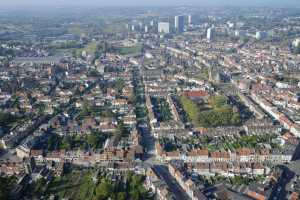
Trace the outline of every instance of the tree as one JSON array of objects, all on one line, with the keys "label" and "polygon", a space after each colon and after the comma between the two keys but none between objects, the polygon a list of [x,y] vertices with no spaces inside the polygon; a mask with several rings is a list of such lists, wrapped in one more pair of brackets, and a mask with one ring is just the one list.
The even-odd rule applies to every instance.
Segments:
[{"label": "tree", "polygon": [[42,103],[38,104],[37,108],[38,106],[38,111],[39,115],[40,115],[44,114],[46,109],[46,105],[43,103]]},{"label": "tree", "polygon": [[83,104],[82,108],[80,112],[79,117],[83,117],[88,116],[91,114],[91,106],[86,100]]},{"label": "tree", "polygon": [[135,200],[145,199],[149,199],[149,196],[147,191],[143,186],[142,182],[143,182],[142,176],[137,175],[134,175],[130,176],[130,190],[129,195],[130,193],[130,199]]},{"label": "tree", "polygon": [[231,123],[237,125],[235,124],[240,124],[241,122],[241,118],[239,113],[234,113],[231,120]]},{"label": "tree", "polygon": [[61,149],[69,150],[73,147],[71,147],[72,140],[71,142],[72,139],[68,136],[64,136],[66,137],[63,137],[62,141],[59,147]]},{"label": "tree", "polygon": [[110,182],[106,180],[102,180],[100,184],[96,189],[96,194],[97,200],[105,200],[109,198],[113,193],[113,186]]},{"label": "tree", "polygon": [[158,115],[157,118],[159,118],[160,121],[165,122],[170,121],[172,118],[172,114],[169,105],[164,98],[152,97],[151,100],[154,106],[154,110],[157,115]]},{"label": "tree", "polygon": [[13,177],[0,177],[0,200],[4,200],[8,199],[8,196],[9,192],[12,188],[16,182],[16,178],[12,176]]},{"label": "tree", "polygon": [[126,200],[126,193],[124,192],[121,192],[117,193],[117,200]]},{"label": "tree", "polygon": [[59,142],[60,144],[61,139],[56,133],[52,133],[49,137],[48,140],[47,149],[51,151],[56,150],[58,146]]},{"label": "tree", "polygon": [[77,53],[75,49],[73,51],[72,49],[71,55],[72,53],[72,57],[77,58]]},{"label": "tree", "polygon": [[119,121],[118,124],[118,126],[116,132],[115,131],[116,136],[121,137],[127,137],[130,133],[129,131],[125,126],[123,121]]},{"label": "tree", "polygon": [[108,137],[105,133],[99,132],[94,132],[90,134],[87,137],[86,141],[89,146],[95,149],[97,149],[101,148],[104,142],[107,138]]},{"label": "tree", "polygon": [[117,79],[114,84],[114,86],[117,90],[119,94],[123,92],[122,91],[125,86],[125,81],[122,79]]},{"label": "tree", "polygon": [[9,113],[4,112],[0,112],[0,126],[1,126],[5,127],[10,125],[12,123],[18,120],[18,117],[15,116]]}]

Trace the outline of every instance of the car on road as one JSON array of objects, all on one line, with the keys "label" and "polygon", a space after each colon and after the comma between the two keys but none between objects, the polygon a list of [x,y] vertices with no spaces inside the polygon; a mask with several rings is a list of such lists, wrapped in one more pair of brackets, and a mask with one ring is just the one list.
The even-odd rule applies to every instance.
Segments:
[{"label": "car on road", "polygon": [[280,185],[277,189],[277,192],[279,192],[283,189],[282,188]]}]

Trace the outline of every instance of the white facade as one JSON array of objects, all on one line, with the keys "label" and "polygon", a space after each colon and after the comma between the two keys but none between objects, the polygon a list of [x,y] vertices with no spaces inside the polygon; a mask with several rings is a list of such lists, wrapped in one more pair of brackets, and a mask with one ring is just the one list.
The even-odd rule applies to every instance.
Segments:
[{"label": "white facade", "polygon": [[298,47],[300,44],[300,39],[298,38],[293,41],[293,46]]},{"label": "white facade", "polygon": [[192,15],[188,15],[188,24],[191,25],[192,23]]},{"label": "white facade", "polygon": [[213,37],[213,28],[209,28],[208,30],[207,28],[207,40],[211,40]]},{"label": "white facade", "polygon": [[158,31],[159,33],[163,33],[167,34],[170,33],[170,24],[167,22],[159,22],[158,25]]},{"label": "white facade", "polygon": [[267,37],[269,35],[265,32],[261,31],[257,31],[255,37],[257,40],[263,39]]}]

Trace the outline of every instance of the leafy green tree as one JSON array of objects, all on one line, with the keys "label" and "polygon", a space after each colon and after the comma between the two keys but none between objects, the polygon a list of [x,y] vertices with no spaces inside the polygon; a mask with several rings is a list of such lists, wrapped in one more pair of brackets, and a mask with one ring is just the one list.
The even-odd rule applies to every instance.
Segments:
[{"label": "leafy green tree", "polygon": [[77,58],[77,53],[75,49],[73,51],[72,49],[71,55],[72,53],[72,57]]},{"label": "leafy green tree", "polygon": [[234,113],[231,120],[231,124],[240,124],[241,122],[241,117],[239,113]]},{"label": "leafy green tree", "polygon": [[172,120],[172,114],[169,105],[165,99],[164,98],[152,97],[151,100],[154,106],[154,109],[155,113],[158,113],[158,117],[160,121],[165,122]]},{"label": "leafy green tree", "polygon": [[63,138],[59,147],[61,149],[69,150],[73,147],[71,147],[72,143],[71,139],[72,141],[71,137],[67,136],[63,137]]},{"label": "leafy green tree", "polygon": [[16,178],[12,176],[13,177],[0,177],[0,200],[7,200],[9,197],[9,192],[13,187],[16,182]]},{"label": "leafy green tree", "polygon": [[49,137],[48,139],[47,148],[47,149],[51,151],[56,150],[60,143],[61,139],[56,133],[52,133]]},{"label": "leafy green tree", "polygon": [[100,184],[96,189],[96,198],[99,200],[103,200],[101,199],[105,200],[109,198],[113,193],[113,189],[114,189],[112,184],[108,181],[106,180],[102,180]]},{"label": "leafy green tree", "polygon": [[121,92],[122,94],[122,91],[125,86],[125,81],[122,79],[118,79],[114,82],[114,86],[120,95]]},{"label": "leafy green tree", "polygon": [[83,104],[83,105],[80,115],[84,116],[88,116],[90,114],[91,110],[91,105],[87,102],[85,101]]},{"label": "leafy green tree", "polygon": [[107,138],[108,137],[105,133],[99,132],[94,132],[90,134],[87,137],[86,141],[88,145],[94,149],[97,149],[102,148],[103,144]]},{"label": "leafy green tree", "polygon": [[7,126],[8,126],[12,123],[16,122],[18,119],[19,118],[9,113],[4,112],[0,112],[0,126],[6,127]]},{"label": "leafy green tree", "polygon": [[130,133],[128,129],[128,127],[127,129],[123,121],[119,121],[118,124],[117,131],[116,129],[115,135],[119,137],[127,137]]},{"label": "leafy green tree", "polygon": [[40,103],[37,108],[38,108],[38,113],[41,115],[45,113],[46,108],[46,104],[42,103]]},{"label": "leafy green tree", "polygon": [[126,200],[126,192],[118,192],[117,195],[117,200]]}]

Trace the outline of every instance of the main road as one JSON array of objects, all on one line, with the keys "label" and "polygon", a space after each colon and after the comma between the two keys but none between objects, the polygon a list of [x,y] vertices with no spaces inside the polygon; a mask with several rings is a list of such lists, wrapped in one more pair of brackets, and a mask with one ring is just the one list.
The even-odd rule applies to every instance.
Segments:
[{"label": "main road", "polygon": [[154,165],[153,168],[156,173],[165,181],[169,188],[171,192],[175,195],[175,199],[178,200],[188,200],[190,199],[186,193],[183,189],[178,183],[175,179],[170,173],[167,167],[168,166],[162,165]]}]

